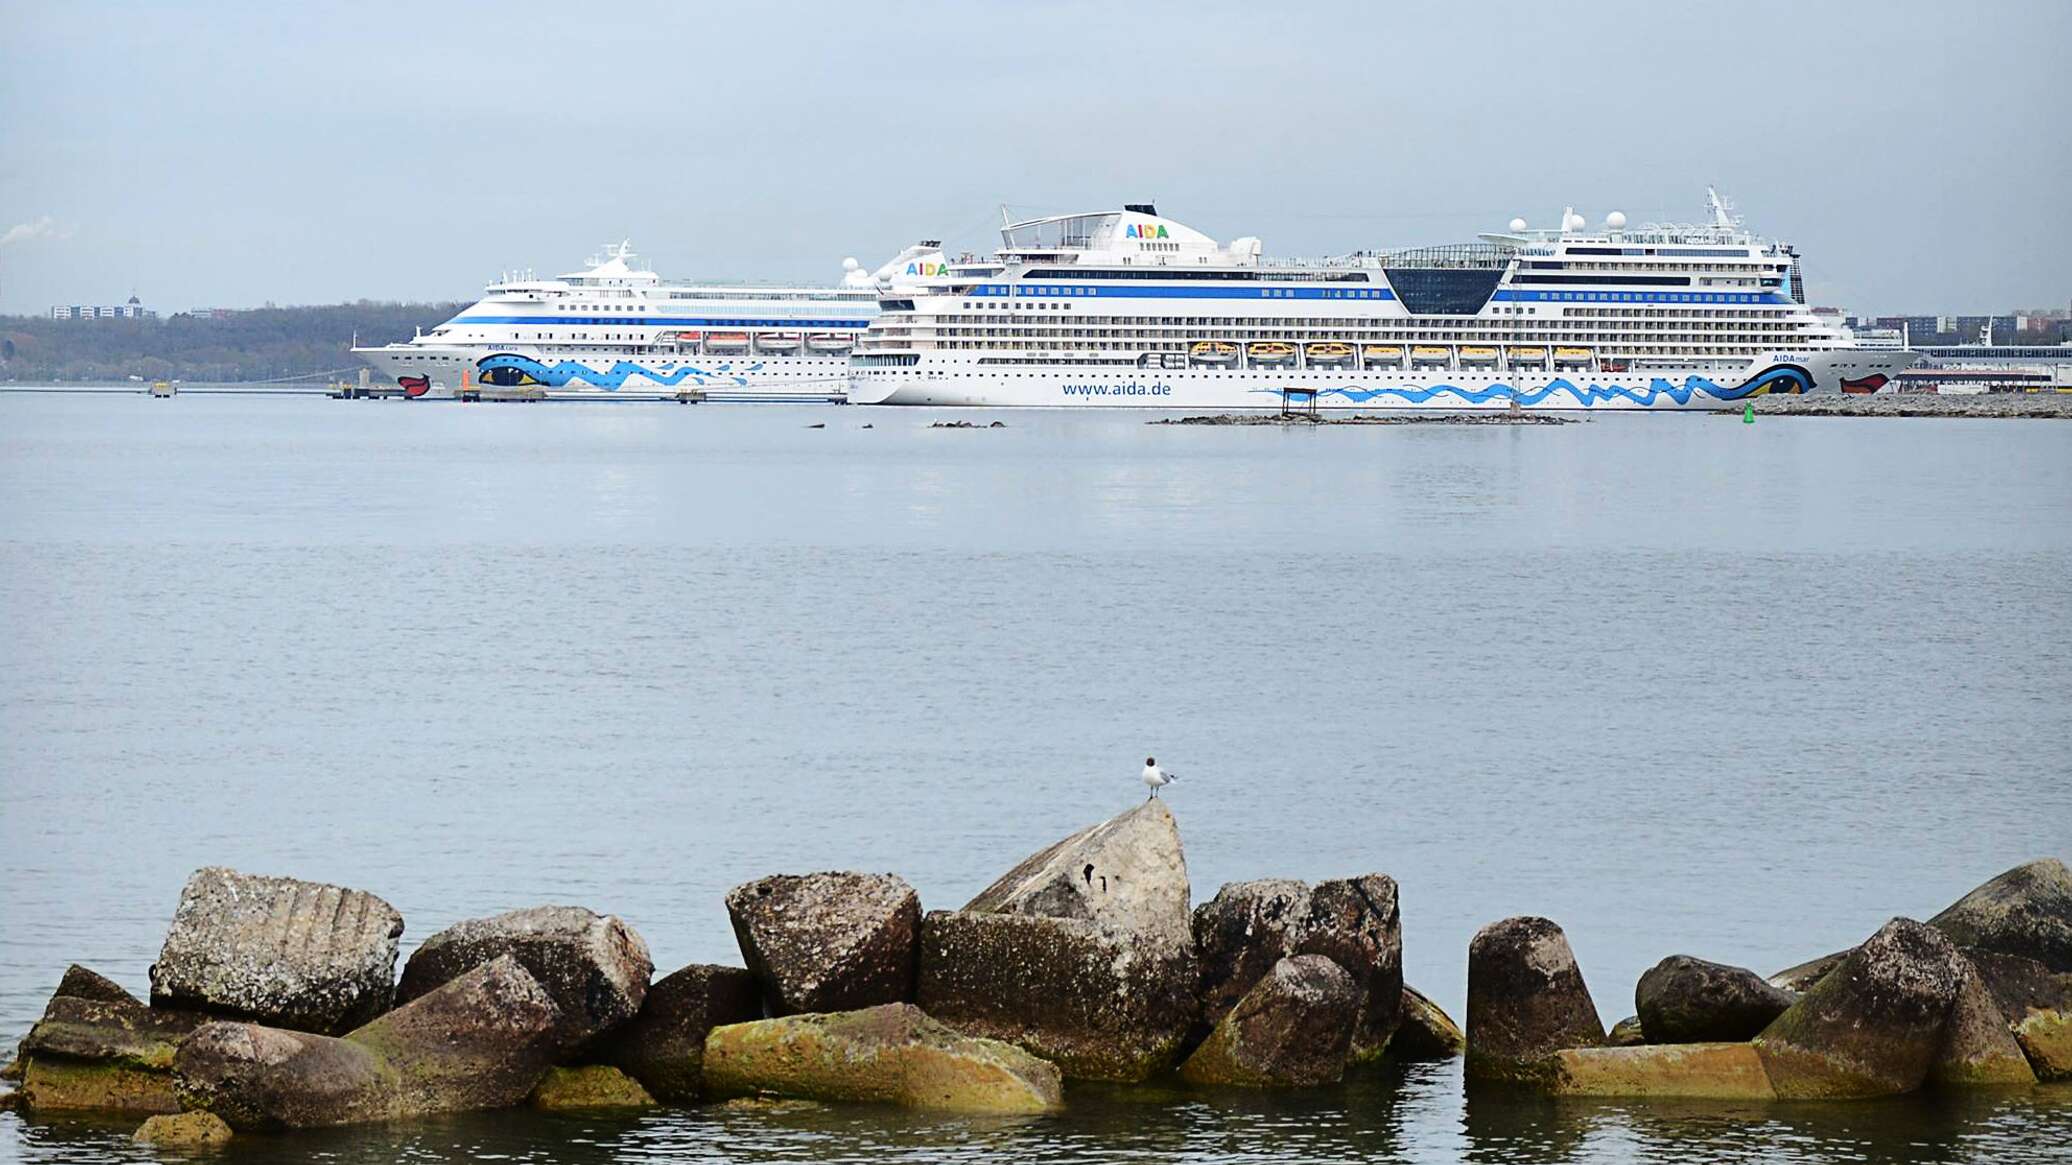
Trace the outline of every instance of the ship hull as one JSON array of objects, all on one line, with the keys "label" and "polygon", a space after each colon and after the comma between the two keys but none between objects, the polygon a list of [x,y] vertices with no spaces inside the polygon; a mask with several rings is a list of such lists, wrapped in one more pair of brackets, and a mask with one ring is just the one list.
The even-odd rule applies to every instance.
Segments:
[{"label": "ship hull", "polygon": [[848,384],[847,358],[841,355],[806,354],[793,356],[747,354],[659,359],[645,353],[600,353],[579,358],[541,355],[518,346],[493,349],[441,348],[417,343],[353,349],[355,354],[372,367],[378,377],[428,398],[452,398],[464,390],[521,390],[544,399],[589,400],[668,400],[693,391],[709,400],[826,401],[845,397]]},{"label": "ship hull", "polygon": [[1135,407],[1232,410],[1291,407],[1329,409],[1486,409],[1490,408],[1708,410],[1733,408],[1760,395],[1837,392],[1844,380],[1893,375],[1916,360],[1913,353],[1878,350],[1837,350],[1814,353],[1773,353],[1730,371],[1716,367],[1635,371],[1547,370],[1477,370],[1167,369],[1089,366],[1037,369],[980,365],[952,355],[921,354],[912,366],[860,365],[852,370],[851,403],[987,407]]}]

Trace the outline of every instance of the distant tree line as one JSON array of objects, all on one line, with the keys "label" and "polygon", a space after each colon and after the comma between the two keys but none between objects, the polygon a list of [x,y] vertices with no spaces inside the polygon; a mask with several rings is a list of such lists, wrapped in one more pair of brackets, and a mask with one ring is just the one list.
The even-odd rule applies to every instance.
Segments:
[{"label": "distant tree line", "polygon": [[217,314],[176,314],[163,319],[56,320],[37,317],[0,317],[0,382],[118,382],[130,377],[197,382],[243,382],[282,379],[357,367],[349,350],[356,335],[361,344],[408,340],[418,328],[428,329],[451,318],[464,304],[411,304],[362,300],[351,304],[298,307],[274,307]]}]

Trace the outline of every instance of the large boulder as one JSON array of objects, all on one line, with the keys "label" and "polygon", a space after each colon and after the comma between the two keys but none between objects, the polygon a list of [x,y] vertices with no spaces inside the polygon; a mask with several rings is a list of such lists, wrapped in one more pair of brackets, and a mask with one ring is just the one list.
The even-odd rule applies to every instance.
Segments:
[{"label": "large boulder", "polygon": [[1561,1049],[1601,1046],[1606,1034],[1563,931],[1549,919],[1519,916],[1488,925],[1475,935],[1469,947],[1465,1073],[1468,1079],[1542,1084],[1552,1070],[1554,1054]]},{"label": "large boulder", "polygon": [[1116,817],[1080,831],[1025,859],[964,906],[966,912],[1045,917],[1086,921],[1118,934],[1161,939],[1174,946],[1191,945],[1189,884],[1177,823],[1163,803],[1152,799]]},{"label": "large boulder", "polygon": [[1973,948],[1964,952],[1979,974],[1993,1002],[2039,1079],[2046,1081],[2072,1079],[2072,973],[2057,973],[2035,960]]},{"label": "large boulder", "polygon": [[555,1036],[567,1053],[634,1017],[641,1007],[653,969],[647,946],[640,936],[619,918],[572,906],[540,906],[458,923],[431,936],[410,956],[397,989],[397,1001],[405,1004],[423,997],[467,972],[506,956],[515,959],[555,1002],[560,1026]]},{"label": "large boulder", "polygon": [[292,1029],[337,1034],[359,1026],[388,1009],[391,1003],[403,918],[390,904],[371,894],[338,886],[211,867],[197,870],[185,884],[163,947],[150,972],[152,1002],[163,1007],[190,1008]]},{"label": "large boulder", "polygon": [[1647,1043],[1659,1044],[1742,1041],[1751,1039],[1796,1001],[1797,995],[1773,986],[1752,970],[1675,954],[1663,960],[1641,976],[1635,991],[1636,1012]]},{"label": "large boulder", "polygon": [[1362,995],[1349,1052],[1356,1062],[1380,1056],[1402,1014],[1401,936],[1397,886],[1386,874],[1324,881],[1313,888],[1295,880],[1273,879],[1228,884],[1194,912],[1191,927],[1201,965],[1202,1025],[1212,1026],[1284,958],[1304,954],[1325,955],[1352,976]]},{"label": "large boulder", "polygon": [[760,978],[770,1015],[851,1010],[913,999],[920,911],[919,898],[912,886],[897,876],[845,872],[770,876],[736,887],[725,896],[727,909],[748,968]]},{"label": "large boulder", "polygon": [[1630,1016],[1613,1024],[1607,1033],[1606,1046],[1615,1047],[1626,1047],[1641,1046],[1648,1043],[1642,1024],[1638,1016]]},{"label": "large boulder", "polygon": [[744,969],[693,963],[655,982],[649,989],[635,1019],[605,1036],[592,1052],[593,1059],[623,1069],[657,1099],[674,1105],[694,1102],[702,1097],[702,1064],[707,1034],[713,1027],[763,1018],[761,989],[754,975]]},{"label": "large boulder", "polygon": [[1401,1019],[1386,1048],[1386,1053],[1391,1059],[1410,1060],[1449,1059],[1462,1053],[1466,1041],[1461,1029],[1436,1003],[1407,984],[1402,989]]},{"label": "large boulder", "polygon": [[1364,993],[1348,973],[1327,957],[1313,954],[1284,958],[1218,1021],[1208,1037],[1182,1065],[1179,1073],[1192,1083],[1267,1087],[1314,1086],[1338,1081],[1343,1073]]},{"label": "large boulder", "polygon": [[1961,984],[1944,1028],[1942,1041],[1930,1066],[1926,1082],[1943,1088],[2034,1084],[2038,1078],[1976,967],[1967,960]]},{"label": "large boulder", "polygon": [[1225,884],[1212,899],[1193,910],[1191,929],[1199,962],[1199,988],[1203,1022],[1214,1025],[1283,959],[1295,954],[1311,911],[1312,890],[1305,882],[1289,879],[1264,879]]},{"label": "large boulder", "polygon": [[1758,1051],[1746,1041],[1565,1049],[1555,1052],[1552,1071],[1545,1078],[1547,1090],[1555,1095],[1724,1100],[1774,1100],[1776,1096]]},{"label": "large boulder", "polygon": [[966,1032],[1015,1044],[1059,1065],[1066,1077],[1130,1082],[1143,1080],[1173,1065],[1194,1021],[1196,965],[1190,949],[1116,935],[1088,920],[1011,914],[935,911],[923,916],[918,1001],[925,1012]]},{"label": "large boulder", "polygon": [[771,1095],[819,1100],[889,1102],[915,1107],[989,1113],[1042,1113],[1062,1106],[1058,1068],[1010,1044],[960,1034],[910,1004],[895,1003],[851,1012],[782,1017],[714,1028],[708,1039],[705,1057],[706,1084],[714,1096]]},{"label": "large boulder", "polygon": [[2036,960],[2055,972],[2072,972],[2072,873],[2061,859],[2049,858],[2033,861],[2005,872],[1983,884],[1929,920],[1930,924],[1961,947],[1974,947]]},{"label": "large boulder", "polygon": [[20,1045],[21,1105],[33,1111],[85,1110],[143,1115],[178,1112],[171,1071],[178,1044],[208,1017],[192,1012],[148,1007],[113,982],[77,964],[67,970],[43,1014]]},{"label": "large boulder", "polygon": [[181,1046],[174,1063],[176,1092],[183,1107],[211,1111],[239,1129],[329,1126],[509,1106],[523,1102],[553,1063],[558,1050],[559,1013],[553,998],[514,957],[504,956],[473,969],[342,1038],[234,1022],[214,1022],[195,1031]]},{"label": "large boulder", "polygon": [[1761,1032],[1754,1041],[1779,1096],[1790,1100],[1899,1095],[1920,1088],[1942,1043],[1944,1028],[1964,980],[1965,960],[1939,931],[1903,917],[1889,922]]}]

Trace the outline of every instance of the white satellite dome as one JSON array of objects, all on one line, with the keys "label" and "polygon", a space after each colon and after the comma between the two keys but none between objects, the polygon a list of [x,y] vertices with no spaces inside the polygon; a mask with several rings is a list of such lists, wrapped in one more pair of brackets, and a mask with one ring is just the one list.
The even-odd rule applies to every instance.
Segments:
[{"label": "white satellite dome", "polygon": [[860,266],[859,261],[854,257],[845,257],[842,261],[842,267],[844,271],[856,271]]},{"label": "white satellite dome", "polygon": [[1581,214],[1570,213],[1566,219],[1566,229],[1571,230],[1581,230],[1587,222]]},{"label": "white satellite dome", "polygon": [[1521,217],[1515,217],[1509,222],[1509,227],[1512,232],[1524,232],[1527,228],[1527,221]]},{"label": "white satellite dome", "polygon": [[1606,215],[1605,221],[1606,226],[1615,230],[1625,228],[1628,219],[1622,212],[1615,210]]}]

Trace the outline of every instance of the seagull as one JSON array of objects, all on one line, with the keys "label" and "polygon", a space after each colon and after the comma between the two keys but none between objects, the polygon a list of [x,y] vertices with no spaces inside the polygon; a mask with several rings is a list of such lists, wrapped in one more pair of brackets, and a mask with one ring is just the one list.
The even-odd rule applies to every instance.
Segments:
[{"label": "seagull", "polygon": [[1140,778],[1150,791],[1146,800],[1155,798],[1159,789],[1178,780],[1178,776],[1159,767],[1154,757],[1147,757]]}]

